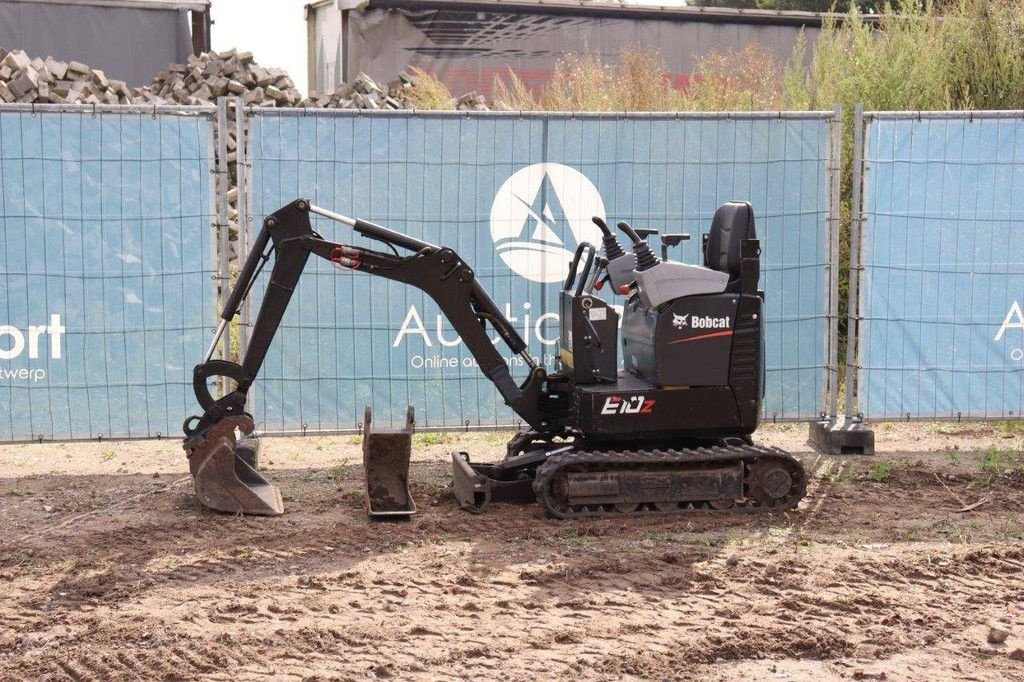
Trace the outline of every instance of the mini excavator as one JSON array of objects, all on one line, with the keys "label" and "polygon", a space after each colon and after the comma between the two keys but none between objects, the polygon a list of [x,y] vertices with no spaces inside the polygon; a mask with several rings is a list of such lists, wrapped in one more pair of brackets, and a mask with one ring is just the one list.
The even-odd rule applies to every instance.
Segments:
[{"label": "mini excavator", "polygon": [[[783,450],[755,445],[750,437],[757,427],[764,391],[764,293],[759,291],[760,251],[751,204],[731,201],[718,208],[703,242],[703,266],[668,261],[666,247],[658,258],[641,232],[620,221],[618,227],[631,243],[628,252],[603,220],[593,218],[602,235],[602,247],[583,242],[576,250],[560,295],[560,370],[550,373],[529,355],[526,343],[480,284],[472,268],[450,247],[435,245],[363,220],[349,218],[298,199],[267,216],[222,312],[221,322],[204,360],[193,369],[193,388],[204,414],[186,419],[184,443],[199,500],[212,509],[235,513],[275,515],[284,512],[279,490],[255,470],[255,421],[246,411],[246,399],[311,254],[342,268],[379,276],[422,289],[435,301],[505,402],[526,424],[508,443],[506,457],[499,463],[473,463],[467,453],[453,453],[455,499],[462,508],[479,512],[495,501],[538,501],[553,518],[681,514],[696,510],[760,511],[795,507],[806,493],[807,474],[798,459]],[[414,420],[411,407],[405,429],[391,433],[373,433],[369,408],[363,425],[368,509],[372,517],[415,512],[408,490],[409,451]],[[271,256],[274,265],[242,364],[212,358],[216,345]],[[386,252],[325,240],[311,225],[310,213],[342,223],[364,237],[388,246]],[[529,371],[522,383],[515,380],[491,332],[523,359]],[[208,381],[227,376],[235,388],[215,400]],[[622,315],[597,294],[605,288],[623,297]],[[686,235],[662,235],[663,244],[678,243]],[[624,369],[619,369],[619,335]]]}]

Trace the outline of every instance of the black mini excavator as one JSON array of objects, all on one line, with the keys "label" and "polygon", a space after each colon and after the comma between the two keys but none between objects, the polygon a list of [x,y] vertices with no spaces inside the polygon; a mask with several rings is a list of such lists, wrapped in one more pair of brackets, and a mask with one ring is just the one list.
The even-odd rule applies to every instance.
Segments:
[{"label": "black mini excavator", "polygon": [[[617,224],[632,245],[628,252],[601,218],[593,219],[602,234],[602,255],[594,244],[582,243],[576,251],[560,294],[560,370],[549,373],[528,354],[527,345],[478,281],[471,266],[449,247],[437,246],[372,223],[340,215],[298,199],[266,217],[222,314],[222,320],[204,361],[194,368],[193,387],[204,414],[185,420],[185,446],[200,502],[227,513],[282,514],[281,493],[253,468],[255,423],[246,410],[246,398],[311,254],[339,267],[384,277],[422,289],[435,301],[506,403],[528,426],[511,438],[504,461],[488,464],[472,463],[467,453],[453,453],[454,493],[459,506],[478,512],[494,501],[537,500],[556,518],[684,513],[693,510],[765,510],[794,508],[805,494],[807,475],[799,460],[782,450],[757,446],[750,439],[758,424],[765,379],[763,293],[759,291],[760,253],[751,205],[733,201],[718,208],[703,244],[703,267],[658,258],[640,232],[624,222]],[[364,445],[368,499],[384,503],[376,511],[405,513],[412,504],[408,494],[408,452],[375,453],[373,443],[390,443],[370,433],[368,409]],[[212,359],[214,348],[272,255],[273,268],[242,364]],[[345,224],[364,237],[387,245],[387,252],[337,243],[313,231],[311,213]],[[525,361],[529,375],[517,383],[492,333]],[[213,377],[228,377],[235,388],[216,400],[208,384]],[[621,313],[597,294],[603,289],[623,298]],[[663,235],[663,243],[677,243],[682,235]],[[414,427],[410,408],[405,436]]]}]

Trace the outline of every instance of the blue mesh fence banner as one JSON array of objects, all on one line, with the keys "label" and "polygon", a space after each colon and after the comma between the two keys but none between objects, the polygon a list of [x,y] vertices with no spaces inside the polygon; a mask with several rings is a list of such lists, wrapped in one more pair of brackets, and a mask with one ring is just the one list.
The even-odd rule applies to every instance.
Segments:
[{"label": "blue mesh fence banner", "polygon": [[870,418],[887,419],[925,418],[1019,418],[1024,405],[1024,223],[1024,115],[1020,112],[958,112],[929,114],[866,114],[860,327],[859,375],[860,411]]},{"label": "blue mesh fence banner", "polygon": [[145,437],[180,433],[181,420],[197,410],[191,388],[191,369],[203,354],[215,316],[211,232],[213,197],[212,109],[180,114],[159,110],[29,107],[0,107],[0,394],[0,440]]},{"label": "blue mesh fence banner", "polygon": [[[318,206],[382,224],[432,243],[451,246],[474,267],[479,279],[529,342],[529,351],[552,369],[557,355],[558,320],[555,302],[573,250],[581,240],[600,243],[591,215],[693,236],[670,255],[680,261],[698,263],[701,238],[719,204],[735,199],[752,201],[763,249],[762,280],[767,302],[767,419],[815,418],[823,408],[827,338],[830,133],[834,114],[698,115],[425,114],[281,111],[258,109],[250,112],[251,222],[257,227],[264,216],[297,197],[308,197]],[[401,423],[408,403],[416,406],[419,427],[482,427],[517,423],[431,300],[419,291],[361,273],[338,271],[325,261],[311,260],[253,391],[259,427],[268,431],[351,430],[361,422],[363,406],[372,403],[381,422]],[[314,226],[327,237],[347,243],[366,243],[343,225],[317,218]],[[524,378],[524,364],[510,357],[516,378]],[[259,302],[267,277],[264,273],[251,298]]]}]

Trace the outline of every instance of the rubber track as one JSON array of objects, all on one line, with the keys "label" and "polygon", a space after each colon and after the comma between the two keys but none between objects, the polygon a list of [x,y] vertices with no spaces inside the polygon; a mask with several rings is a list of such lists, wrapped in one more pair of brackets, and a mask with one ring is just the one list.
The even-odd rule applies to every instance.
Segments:
[{"label": "rubber track", "polygon": [[[564,519],[595,517],[682,514],[694,511],[755,512],[794,508],[806,494],[807,476],[802,464],[791,454],[778,448],[767,448],[754,445],[730,445],[680,450],[657,450],[574,452],[552,456],[538,468],[533,485],[538,500],[552,517]],[[770,504],[762,504],[750,495],[727,509],[717,510],[710,506],[710,501],[680,503],[677,509],[659,510],[650,505],[640,505],[636,510],[623,512],[616,509],[614,505],[592,505],[573,508],[556,498],[552,486],[559,472],[567,466],[586,465],[585,471],[634,470],[653,466],[730,463],[743,460],[745,467],[745,488],[753,484],[749,474],[759,463],[769,461],[784,466],[793,478],[793,487],[788,494]]]}]

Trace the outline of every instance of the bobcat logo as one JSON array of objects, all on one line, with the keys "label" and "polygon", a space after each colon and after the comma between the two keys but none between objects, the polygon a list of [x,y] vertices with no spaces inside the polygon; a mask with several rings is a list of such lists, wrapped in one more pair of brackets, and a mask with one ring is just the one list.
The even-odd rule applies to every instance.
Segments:
[{"label": "bobcat logo", "polygon": [[681,329],[688,326],[689,319],[689,314],[684,315],[680,315],[673,313],[673,326],[677,329]]}]

